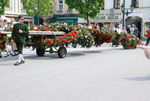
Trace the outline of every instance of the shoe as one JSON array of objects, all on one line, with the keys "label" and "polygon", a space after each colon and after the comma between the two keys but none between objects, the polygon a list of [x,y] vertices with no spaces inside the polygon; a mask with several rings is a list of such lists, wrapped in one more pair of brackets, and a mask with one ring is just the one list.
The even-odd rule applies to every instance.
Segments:
[{"label": "shoe", "polygon": [[21,60],[22,65],[24,63],[26,62],[23,60]]},{"label": "shoe", "polygon": [[11,53],[12,56],[16,56],[20,54],[17,53]]},{"label": "shoe", "polygon": [[22,62],[18,62],[18,61],[13,65],[17,66],[21,64],[22,64]]},{"label": "shoe", "polygon": [[5,56],[4,54],[4,57],[8,57],[9,55],[10,54],[6,54]]}]

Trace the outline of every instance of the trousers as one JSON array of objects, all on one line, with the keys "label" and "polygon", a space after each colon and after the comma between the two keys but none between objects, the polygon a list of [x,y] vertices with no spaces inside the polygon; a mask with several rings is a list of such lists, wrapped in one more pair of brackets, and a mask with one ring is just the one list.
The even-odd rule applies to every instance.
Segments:
[{"label": "trousers", "polygon": [[19,54],[22,54],[23,52],[22,53],[23,49],[24,43],[16,42],[17,50]]}]

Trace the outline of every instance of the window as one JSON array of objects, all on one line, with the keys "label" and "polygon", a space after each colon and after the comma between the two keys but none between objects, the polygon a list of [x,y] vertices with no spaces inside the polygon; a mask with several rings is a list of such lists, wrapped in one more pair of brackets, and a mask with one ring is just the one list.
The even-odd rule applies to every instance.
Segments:
[{"label": "window", "polygon": [[132,0],[131,5],[135,8],[139,8],[139,0]]},{"label": "window", "polygon": [[59,0],[59,11],[62,12],[63,10],[63,0]]},{"label": "window", "polygon": [[120,9],[120,0],[114,0],[114,5],[113,5],[115,9]]}]

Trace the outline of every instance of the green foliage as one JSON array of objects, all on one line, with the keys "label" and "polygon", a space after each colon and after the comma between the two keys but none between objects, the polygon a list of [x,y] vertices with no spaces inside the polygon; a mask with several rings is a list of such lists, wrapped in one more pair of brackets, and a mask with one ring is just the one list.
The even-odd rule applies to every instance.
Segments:
[{"label": "green foliage", "polygon": [[5,6],[8,4],[8,0],[0,0],[0,15],[3,15],[5,10]]},{"label": "green foliage", "polygon": [[92,31],[91,32],[91,33],[94,38],[95,43],[96,47],[98,45],[100,45],[106,42],[107,43],[109,43],[112,39],[113,35],[112,32],[105,30],[94,30]]},{"label": "green foliage", "polygon": [[4,35],[0,34],[0,51],[2,51],[6,48],[5,47],[6,42],[8,39],[7,35]]},{"label": "green foliage", "polygon": [[23,5],[26,10],[28,15],[33,16],[45,15],[49,15],[51,10],[54,3],[53,4],[53,0],[21,0],[23,3]]},{"label": "green foliage", "polygon": [[136,48],[136,46],[141,44],[141,40],[140,39],[135,37],[135,36],[128,34],[122,33],[121,43],[124,49],[132,49]]},{"label": "green foliage", "polygon": [[74,43],[73,46],[75,46],[75,44],[77,44],[81,45],[81,47],[86,48],[90,48],[94,43],[94,39],[91,34],[88,30],[83,28],[84,29],[80,29],[77,33],[78,36],[80,36],[76,42],[77,43]]},{"label": "green foliage", "polygon": [[79,12],[79,16],[82,18],[84,18],[88,21],[86,22],[89,23],[89,17],[94,18],[95,18],[100,11],[102,6],[104,2],[104,0],[65,0],[65,3],[68,5],[69,9],[75,9]]}]

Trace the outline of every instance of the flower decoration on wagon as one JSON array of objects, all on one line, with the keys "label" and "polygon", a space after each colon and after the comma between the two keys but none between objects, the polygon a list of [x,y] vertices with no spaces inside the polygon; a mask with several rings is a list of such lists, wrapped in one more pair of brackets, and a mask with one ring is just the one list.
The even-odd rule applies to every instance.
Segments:
[{"label": "flower decoration on wagon", "polygon": [[6,43],[8,38],[7,35],[5,35],[1,34],[1,31],[0,34],[0,51],[3,51],[5,49],[5,45]]},{"label": "flower decoration on wagon", "polygon": [[122,34],[121,43],[124,49],[132,49],[136,48],[136,46],[141,44],[141,40],[140,39],[135,37],[136,36],[134,36],[130,34],[124,33]]}]

